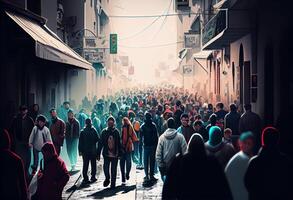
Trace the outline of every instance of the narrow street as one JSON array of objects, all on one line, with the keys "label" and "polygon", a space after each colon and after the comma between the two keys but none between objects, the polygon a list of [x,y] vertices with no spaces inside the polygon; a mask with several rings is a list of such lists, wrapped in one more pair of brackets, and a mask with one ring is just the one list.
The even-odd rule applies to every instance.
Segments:
[{"label": "narrow street", "polygon": [[[126,182],[123,186],[121,182],[120,171],[120,167],[118,163],[116,189],[112,189],[103,187],[104,175],[102,167],[103,160],[101,159],[97,164],[97,182],[85,186],[81,186],[82,178],[80,175],[82,168],[82,160],[80,156],[76,166],[76,171],[71,172],[71,176],[69,181],[65,187],[62,196],[64,200],[87,199],[92,199],[121,200],[140,200],[161,199],[162,183],[160,178],[157,183],[151,187],[144,187],[142,184],[144,175],[144,171],[135,169],[135,165],[133,164],[130,176],[130,180]],[[159,176],[157,173],[156,177],[159,178]]]}]

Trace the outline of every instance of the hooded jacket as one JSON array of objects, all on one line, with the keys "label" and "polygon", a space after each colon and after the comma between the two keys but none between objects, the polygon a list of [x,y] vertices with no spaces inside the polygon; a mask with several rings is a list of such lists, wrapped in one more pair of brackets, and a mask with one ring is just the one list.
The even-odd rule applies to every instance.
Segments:
[{"label": "hooded jacket", "polygon": [[142,125],[140,131],[141,129],[141,135],[143,138],[143,142],[144,146],[150,147],[152,146],[156,146],[158,142],[158,134],[157,129],[155,123],[153,123],[151,119],[147,119]]},{"label": "hooded jacket", "polygon": [[87,126],[81,131],[80,135],[78,149],[81,154],[86,155],[91,155],[96,156],[97,154],[97,144],[100,138],[96,130],[93,126]]},{"label": "hooded jacket", "polygon": [[176,129],[172,129],[168,128],[159,138],[158,147],[157,145],[156,154],[156,160],[158,164],[159,168],[162,168],[166,170],[169,169],[170,166],[177,153],[185,154],[187,150],[187,145],[185,139],[183,135],[177,133]]},{"label": "hooded jacket", "polygon": [[44,200],[61,200],[62,198],[62,192],[64,187],[68,181],[70,176],[66,168],[64,161],[60,159],[57,154],[55,149],[52,143],[47,143],[42,147],[42,152],[44,156],[44,169],[41,177],[38,181],[38,186],[36,194],[37,199]]},{"label": "hooded jacket", "polygon": [[128,118],[125,118],[123,119],[125,124],[122,127],[121,133],[122,147],[125,152],[132,152],[134,150],[134,146],[133,143],[139,141],[137,137],[133,127],[130,122]]}]

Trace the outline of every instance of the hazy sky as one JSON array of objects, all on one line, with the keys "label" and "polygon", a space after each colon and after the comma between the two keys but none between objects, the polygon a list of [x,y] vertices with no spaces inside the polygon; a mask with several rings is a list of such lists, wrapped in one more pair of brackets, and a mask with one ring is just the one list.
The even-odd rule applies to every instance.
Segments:
[{"label": "hazy sky", "polygon": [[[173,54],[176,58],[176,45],[153,48],[125,48],[128,47],[143,47],[171,43],[175,43],[177,38],[176,19],[177,17],[171,16],[173,17],[160,17],[154,24],[144,31],[134,37],[135,34],[141,31],[151,24],[156,18],[111,18],[110,20],[112,33],[118,33],[118,53],[123,52],[128,55],[135,68],[135,78],[144,82],[154,82],[154,69],[160,61],[168,61],[168,55]],[[113,6],[111,15],[155,15],[166,14],[171,1],[172,1],[170,8],[169,13],[174,13],[174,5],[172,0],[116,0],[112,2]],[[173,61],[169,61],[171,63],[176,63]]]}]

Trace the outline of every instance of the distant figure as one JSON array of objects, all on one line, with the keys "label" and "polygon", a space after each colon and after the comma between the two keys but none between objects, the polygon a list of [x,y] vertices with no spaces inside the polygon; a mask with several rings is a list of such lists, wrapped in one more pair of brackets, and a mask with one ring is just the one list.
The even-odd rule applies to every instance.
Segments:
[{"label": "distant figure", "polygon": [[28,114],[33,120],[35,122],[37,117],[39,114],[39,105],[37,104],[33,104]]},{"label": "distant figure", "polygon": [[28,108],[23,105],[19,107],[19,112],[15,118],[13,119],[9,132],[11,135],[11,150],[14,152],[19,156],[20,156],[24,164],[25,173],[27,178],[29,174],[29,170],[31,159],[31,153],[29,145],[29,138],[32,130],[34,126],[34,122],[32,118],[28,116]]},{"label": "distant figure", "polygon": [[223,139],[224,143],[228,143],[232,145],[233,145],[232,142],[232,137],[231,139],[232,134],[232,130],[230,128],[226,128],[224,131],[224,135]]},{"label": "distant figure", "polygon": [[174,118],[176,126],[176,129],[180,127],[181,123],[181,115],[183,114],[183,110],[181,110],[181,105],[182,105],[181,101],[177,100],[179,101],[176,101],[175,107]]},{"label": "distant figure", "polygon": [[83,161],[83,167],[82,171],[83,177],[83,183],[85,184],[89,183],[88,173],[89,161],[91,164],[91,182],[95,182],[97,180],[96,177],[96,162],[97,148],[97,144],[99,140],[99,136],[95,128],[93,127],[91,119],[90,120],[89,118],[85,120],[86,125],[80,134],[79,143],[78,147],[79,153],[82,157]]},{"label": "distant figure", "polygon": [[58,155],[59,156],[62,148],[65,136],[65,130],[66,126],[63,120],[61,119],[57,116],[57,112],[55,108],[52,108],[50,111],[51,118],[50,127],[50,131],[54,146]]},{"label": "distant figure", "polygon": [[145,122],[142,124],[141,129],[141,134],[143,141],[143,147],[144,157],[143,155],[144,161],[144,169],[145,173],[144,182],[149,181],[154,181],[158,180],[154,177],[155,165],[155,157],[158,140],[158,134],[157,129],[155,124],[152,120],[152,116],[149,112],[145,112]]},{"label": "distant figure", "polygon": [[280,135],[279,131],[273,127],[268,127],[263,130],[262,135],[262,147],[257,155],[250,160],[248,168],[244,179],[246,187],[248,191],[250,200],[274,200],[272,199],[292,200],[293,198],[292,188],[293,182],[293,174],[292,170],[293,168],[292,161],[288,159],[285,155],[281,154],[278,148],[279,139]]},{"label": "distant figure", "polygon": [[251,111],[251,104],[245,104],[244,107],[245,111],[242,115],[239,122],[239,129],[240,133],[248,131],[250,131],[254,134],[255,138],[255,153],[257,153],[261,145],[260,146],[261,136],[261,120],[258,114],[255,113]]},{"label": "distant figure", "polygon": [[34,200],[35,199],[38,200],[61,200],[62,198],[62,192],[70,177],[70,176],[66,168],[66,166],[63,160],[59,157],[58,156],[55,150],[54,145],[50,142],[49,142],[44,145],[42,149],[42,153],[44,158],[44,168],[41,172],[40,178],[38,180],[38,185]]},{"label": "distant figure", "polygon": [[184,134],[183,135],[186,141],[186,143],[188,143],[191,137],[194,132],[194,129],[189,124],[189,118],[188,114],[184,113],[183,115],[182,113],[180,120],[181,118],[181,126],[177,129],[178,133]]},{"label": "distant figure", "polygon": [[236,200],[248,200],[248,193],[245,187],[244,182],[244,176],[246,172],[248,165],[249,160],[253,155],[254,141],[254,137],[252,133],[253,132],[245,132],[243,133],[242,133],[239,140],[240,152],[239,152],[232,157],[228,163],[225,169],[226,176],[230,186],[231,191],[233,195],[233,199]]},{"label": "distant figure", "polygon": [[218,110],[214,113],[217,115],[217,121],[222,125],[224,125],[224,119],[227,113],[229,113],[225,110],[224,109],[224,104],[220,102],[216,104],[216,110]]},{"label": "distant figure", "polygon": [[[117,169],[118,159],[121,155],[121,143],[119,130],[115,127],[115,120],[111,115],[107,120],[107,128],[103,129],[102,133],[101,134],[101,138],[99,142],[98,149],[97,159],[100,160],[100,155],[102,150],[104,161],[104,163],[103,168],[105,176],[105,180],[103,184],[105,188],[106,187],[111,183],[110,187],[112,188],[112,189],[116,187],[116,183]],[[111,175],[109,171],[111,166]]]},{"label": "distant figure", "polygon": [[71,171],[73,171],[75,170],[75,166],[77,162],[77,155],[78,141],[80,134],[80,126],[78,120],[75,118],[72,110],[69,110],[68,113],[68,119],[66,123],[66,131],[65,135],[66,141],[67,152],[71,165]]},{"label": "distant figure", "polygon": [[[133,127],[130,121],[127,117],[124,117],[123,120],[123,124],[121,132],[121,137],[123,153],[122,153],[120,161],[120,165],[121,173],[122,183],[125,183],[126,180],[129,180],[130,177],[129,176],[131,169],[132,162],[131,157],[132,159],[132,153],[134,150],[134,143],[138,142],[139,141],[137,137]],[[126,166],[126,171],[125,169]]]},{"label": "distant figure", "polygon": [[230,128],[232,131],[233,135],[239,135],[239,121],[241,116],[240,115],[237,111],[237,106],[235,104],[231,104],[230,107],[230,112],[227,114],[226,115],[224,119],[224,128],[227,129],[225,128]]},{"label": "distant figure", "polygon": [[77,116],[79,116],[77,118],[78,120],[80,125],[80,129],[81,129],[85,128],[86,124],[85,122],[88,117],[85,112],[85,109],[81,109]]},{"label": "distant figure", "polygon": [[45,125],[47,121],[44,115],[39,115],[36,120],[36,124],[32,130],[31,134],[29,138],[29,144],[32,148],[33,146],[33,158],[32,173],[33,175],[36,171],[39,165],[39,153],[41,152],[43,145],[47,142],[52,142],[50,131]]},{"label": "distant figure", "polygon": [[61,107],[60,105],[60,107],[57,111],[58,115],[65,123],[68,122],[68,113],[70,109],[70,102],[66,101],[65,101]]},{"label": "distant figure", "polygon": [[212,126],[216,126],[217,122],[217,115],[216,114],[212,114],[212,116],[211,114],[208,121],[208,125],[206,127],[207,132],[209,133],[209,130]]},{"label": "distant figure", "polygon": [[5,130],[0,132],[0,169],[1,173],[0,180],[1,185],[0,189],[1,199],[14,200],[28,200],[28,196],[27,189],[26,178],[23,163],[20,157],[14,153],[10,149],[10,137],[7,131]]},{"label": "distant figure", "polygon": [[163,188],[162,197],[163,200],[172,200],[176,199],[183,200],[187,199],[216,200],[231,200],[232,198],[230,190],[224,173],[221,166],[215,157],[210,155],[206,154],[205,146],[202,137],[198,134],[194,134],[191,138],[188,147],[188,152],[183,155],[177,156],[172,163],[166,177]]},{"label": "distant figure", "polygon": [[208,132],[204,126],[204,122],[201,120],[196,120],[195,122],[194,120],[193,127],[195,133],[199,133],[203,138],[205,142],[207,141],[209,136],[208,137]]},{"label": "distant figure", "polygon": [[184,154],[187,150],[187,146],[186,141],[183,135],[178,133],[175,128],[175,122],[173,118],[169,118],[167,121],[168,128],[159,138],[158,147],[157,145],[156,154],[156,160],[158,164],[162,179],[164,181],[167,174],[167,172],[173,160],[178,153]]},{"label": "distant figure", "polygon": [[214,155],[216,157],[223,168],[223,170],[226,166],[226,165],[230,159],[235,153],[235,151],[232,145],[223,141],[223,137],[221,129],[217,126],[212,126],[209,131],[209,139],[205,144],[208,154]]}]

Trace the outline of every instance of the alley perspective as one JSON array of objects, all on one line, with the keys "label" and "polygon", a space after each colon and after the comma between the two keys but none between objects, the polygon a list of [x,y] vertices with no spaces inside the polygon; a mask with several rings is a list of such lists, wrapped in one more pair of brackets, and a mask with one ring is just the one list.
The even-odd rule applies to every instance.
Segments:
[{"label": "alley perspective", "polygon": [[288,0],[277,1],[273,0],[0,0],[0,100],[0,200],[80,200],[84,199],[171,200],[292,200],[293,170],[293,137],[291,124],[293,113],[293,68],[292,64],[293,44],[293,21],[292,2]]}]

